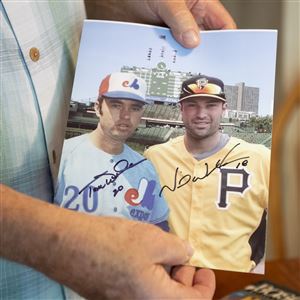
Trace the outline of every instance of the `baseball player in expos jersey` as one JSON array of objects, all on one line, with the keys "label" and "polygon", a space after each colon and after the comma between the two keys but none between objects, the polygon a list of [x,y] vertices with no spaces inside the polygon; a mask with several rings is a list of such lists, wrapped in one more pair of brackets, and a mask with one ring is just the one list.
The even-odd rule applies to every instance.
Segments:
[{"label": "baseball player in expos jersey", "polygon": [[185,126],[185,135],[171,140],[164,144],[152,146],[145,152],[145,156],[153,163],[159,175],[162,188],[162,193],[168,201],[170,212],[169,221],[170,229],[180,237],[189,241],[195,252],[189,263],[195,266],[244,272],[261,272],[254,269],[260,261],[264,263],[263,259],[265,248],[266,214],[268,195],[270,156],[270,151],[262,145],[248,143],[240,139],[223,134],[219,131],[220,121],[227,106],[223,82],[219,79],[203,75],[199,75],[183,82],[179,101],[181,107],[182,119]]},{"label": "baseball player in expos jersey", "polygon": [[95,104],[95,110],[99,120],[98,126],[93,132],[66,140],[64,144],[58,179],[57,189],[54,201],[61,206],[70,209],[95,215],[117,216],[158,225],[165,230],[169,230],[167,221],[169,209],[164,198],[159,196],[161,188],[157,175],[152,164],[142,156],[125,144],[128,137],[132,135],[139,123],[144,110],[144,104],[147,103],[146,96],[146,82],[133,74],[127,73],[113,73],[104,78],[99,87],[99,97]]}]

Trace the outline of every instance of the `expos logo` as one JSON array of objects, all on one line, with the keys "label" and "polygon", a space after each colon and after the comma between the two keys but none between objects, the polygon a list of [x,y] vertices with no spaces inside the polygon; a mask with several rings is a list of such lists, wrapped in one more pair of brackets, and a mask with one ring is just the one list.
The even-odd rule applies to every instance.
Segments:
[{"label": "expos logo", "polygon": [[131,84],[128,80],[123,81],[122,84],[123,87],[128,87],[133,88],[137,90],[138,90],[140,86],[139,87],[138,80],[136,77]]},{"label": "expos logo", "polygon": [[148,181],[147,179],[143,178],[142,178],[139,183],[138,189],[132,188],[128,189],[125,194],[124,197],[125,201],[132,206],[136,206],[141,205],[142,207],[146,207],[148,210],[152,210],[154,201],[154,196],[153,192],[157,181],[153,180]]},{"label": "expos logo", "polygon": [[136,208],[131,208],[133,207],[132,206],[136,207],[140,205],[141,207],[146,208],[150,211],[153,209],[154,199],[155,198],[154,193],[153,194],[155,188],[156,182],[157,181],[153,180],[148,181],[147,179],[143,178],[142,178],[139,183],[138,189],[132,188],[128,189],[125,194],[124,197],[125,200],[131,207],[129,207],[130,213],[131,216],[141,221],[147,221],[150,215],[150,213]]}]

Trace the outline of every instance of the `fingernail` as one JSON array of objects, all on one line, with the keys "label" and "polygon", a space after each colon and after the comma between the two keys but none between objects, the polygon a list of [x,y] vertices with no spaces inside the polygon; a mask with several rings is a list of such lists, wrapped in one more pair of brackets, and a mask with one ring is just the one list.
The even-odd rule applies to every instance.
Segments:
[{"label": "fingernail", "polygon": [[185,46],[189,47],[193,47],[198,45],[199,43],[199,36],[194,30],[190,30],[185,32],[182,34],[182,39]]},{"label": "fingernail", "polygon": [[188,256],[191,257],[193,255],[194,251],[194,250],[190,244],[188,243],[190,242],[184,241],[186,248]]}]

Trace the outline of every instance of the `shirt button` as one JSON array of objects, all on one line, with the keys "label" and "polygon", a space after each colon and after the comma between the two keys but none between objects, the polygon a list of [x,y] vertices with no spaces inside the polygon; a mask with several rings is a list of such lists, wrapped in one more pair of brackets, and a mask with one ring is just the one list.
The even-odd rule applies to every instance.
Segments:
[{"label": "shirt button", "polygon": [[38,49],[36,47],[32,47],[29,52],[30,57],[33,62],[34,62],[38,61],[40,57],[40,53]]}]

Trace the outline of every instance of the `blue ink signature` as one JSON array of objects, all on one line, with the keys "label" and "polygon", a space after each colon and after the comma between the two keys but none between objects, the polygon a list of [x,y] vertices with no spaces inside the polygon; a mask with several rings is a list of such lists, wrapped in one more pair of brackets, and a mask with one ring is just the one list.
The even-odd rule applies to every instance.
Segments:
[{"label": "blue ink signature", "polygon": [[[80,195],[84,190],[88,188],[92,188],[93,191],[97,191],[101,189],[103,189],[107,186],[116,181],[119,176],[126,171],[132,168],[145,161],[147,159],[145,158],[135,163],[130,163],[125,159],[123,159],[119,161],[114,165],[113,169],[115,173],[111,173],[107,171],[104,172],[100,174],[94,176],[92,180],[83,187],[79,192]],[[91,186],[94,182],[100,178],[107,176],[110,178],[106,178],[104,184],[101,184],[95,187],[91,187]],[[121,189],[119,189],[114,192],[115,196]]]}]

